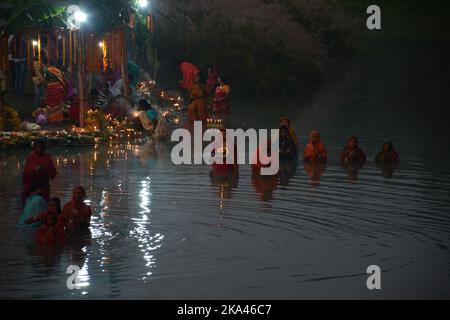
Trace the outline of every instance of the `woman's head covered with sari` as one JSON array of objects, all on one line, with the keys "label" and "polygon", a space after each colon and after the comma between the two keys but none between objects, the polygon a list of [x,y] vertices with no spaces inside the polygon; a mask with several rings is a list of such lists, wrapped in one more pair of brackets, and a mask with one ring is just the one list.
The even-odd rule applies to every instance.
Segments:
[{"label": "woman's head covered with sari", "polygon": [[385,140],[383,143],[382,147],[382,151],[384,151],[386,153],[391,153],[391,152],[395,151],[395,149],[392,141],[390,140]]},{"label": "woman's head covered with sari", "polygon": [[280,120],[280,128],[284,125],[285,127],[286,125],[288,129],[291,137],[293,140],[297,149],[299,149],[299,144],[297,136],[292,126],[291,121],[287,116],[283,116]]},{"label": "woman's head covered with sari", "polygon": [[319,144],[320,142],[321,144],[321,138],[320,133],[316,130],[312,130],[310,134],[309,143],[310,144],[314,146]]},{"label": "woman's head covered with sari", "polygon": [[359,142],[357,136],[353,135],[349,137],[347,141],[347,147],[348,147],[352,149],[358,148],[359,144]]}]

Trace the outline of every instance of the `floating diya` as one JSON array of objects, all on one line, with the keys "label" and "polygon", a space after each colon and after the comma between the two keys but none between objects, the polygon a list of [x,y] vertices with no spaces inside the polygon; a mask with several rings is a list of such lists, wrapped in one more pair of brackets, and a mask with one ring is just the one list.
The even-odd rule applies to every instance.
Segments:
[{"label": "floating diya", "polygon": [[222,157],[227,157],[229,153],[229,151],[227,147],[221,147],[217,149],[216,153],[220,155],[220,154],[224,156]]}]

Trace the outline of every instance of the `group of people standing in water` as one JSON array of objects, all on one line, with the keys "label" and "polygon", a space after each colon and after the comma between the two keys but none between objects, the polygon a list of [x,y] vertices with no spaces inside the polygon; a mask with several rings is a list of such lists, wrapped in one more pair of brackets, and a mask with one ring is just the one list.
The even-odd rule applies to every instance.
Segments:
[{"label": "group of people standing in water", "polygon": [[52,159],[49,155],[45,153],[45,143],[40,140],[33,142],[33,147],[31,155],[27,158],[23,174],[23,185],[22,198],[24,206],[18,225],[20,227],[30,226],[36,230],[36,243],[40,245],[61,245],[87,230],[90,225],[91,213],[91,208],[83,202],[86,198],[86,193],[84,188],[80,186],[73,189],[72,199],[65,204],[61,210],[61,202],[59,198],[50,198],[50,181],[56,177],[57,172]]},{"label": "group of people standing in water", "polygon": [[208,114],[226,114],[230,113],[230,87],[223,75],[220,75],[218,69],[212,67],[208,69],[208,74],[206,82],[203,76],[197,67],[189,63],[183,63],[179,66],[183,74],[183,81],[179,84],[188,91],[190,102],[188,108],[188,112],[189,122],[201,121],[205,122],[208,117]]},{"label": "group of people standing in water", "polygon": [[[298,160],[299,144],[297,136],[288,117],[283,117],[280,123],[279,134],[279,157],[281,161],[292,160]],[[328,159],[328,153],[325,146],[322,142],[320,133],[314,129],[309,136],[309,140],[303,152],[303,161],[313,164],[316,163],[326,162]],[[353,166],[362,167],[367,161],[367,157],[363,150],[359,147],[358,138],[353,135],[348,138],[347,143],[341,154],[341,162],[343,166]],[[397,165],[399,162],[399,157],[391,141],[385,141],[380,152],[375,156],[375,163],[380,166],[389,165]]]},{"label": "group of people standing in water", "polygon": [[[278,182],[286,184],[289,179],[289,173],[295,174],[297,162],[301,153],[299,141],[294,129],[289,118],[283,117],[280,122],[279,133],[279,151],[280,169],[278,173],[272,176],[264,176],[260,174],[262,168],[271,164],[263,165],[259,158],[259,148],[254,155],[255,162],[252,166],[252,181],[255,188],[260,194],[268,194],[267,190],[274,190]],[[304,149],[302,158],[306,172],[310,177],[312,181],[317,182],[325,171],[326,166],[329,155],[318,131],[314,130],[309,134],[309,140]],[[357,136],[352,135],[348,138],[347,143],[340,156],[340,160],[351,181],[356,181],[358,171],[367,163],[367,157],[364,151],[360,148]],[[398,166],[400,159],[391,141],[385,141],[375,158],[375,162],[383,171],[383,176],[387,178],[392,177],[393,170]],[[230,185],[236,184],[239,169],[237,164],[217,164],[213,163],[210,176],[217,182],[225,181],[232,182]],[[268,155],[269,157],[271,152],[271,141],[267,141]],[[226,129],[222,127],[221,132],[225,136]],[[236,147],[234,154],[237,154]]]}]

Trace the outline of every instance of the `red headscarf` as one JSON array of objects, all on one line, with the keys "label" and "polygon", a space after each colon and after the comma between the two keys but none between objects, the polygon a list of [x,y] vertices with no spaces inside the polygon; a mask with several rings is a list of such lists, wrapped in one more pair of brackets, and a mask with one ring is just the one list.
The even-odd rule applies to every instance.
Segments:
[{"label": "red headscarf", "polygon": [[195,75],[199,73],[199,69],[194,65],[188,62],[184,62],[180,64],[180,69],[183,75],[183,79],[181,83],[180,82],[181,87],[185,89],[189,89],[192,85]]}]

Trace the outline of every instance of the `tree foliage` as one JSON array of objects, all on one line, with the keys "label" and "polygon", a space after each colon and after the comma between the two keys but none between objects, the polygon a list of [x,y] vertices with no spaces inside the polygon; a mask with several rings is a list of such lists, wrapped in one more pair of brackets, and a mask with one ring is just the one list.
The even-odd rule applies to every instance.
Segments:
[{"label": "tree foliage", "polygon": [[241,1],[237,0],[165,0],[158,3],[158,9],[171,20],[159,17],[157,40],[157,46],[161,56],[161,65],[163,70],[162,74],[176,74],[176,65],[183,60],[188,60],[198,65],[204,70],[209,66],[217,66],[231,81],[234,86],[249,94],[257,94],[266,93],[271,94],[309,90],[320,80],[327,71],[337,54],[350,46],[350,26],[345,20],[345,16],[339,13],[333,5],[326,1],[318,0],[313,1],[303,0],[276,0],[272,1],[256,0]]}]

